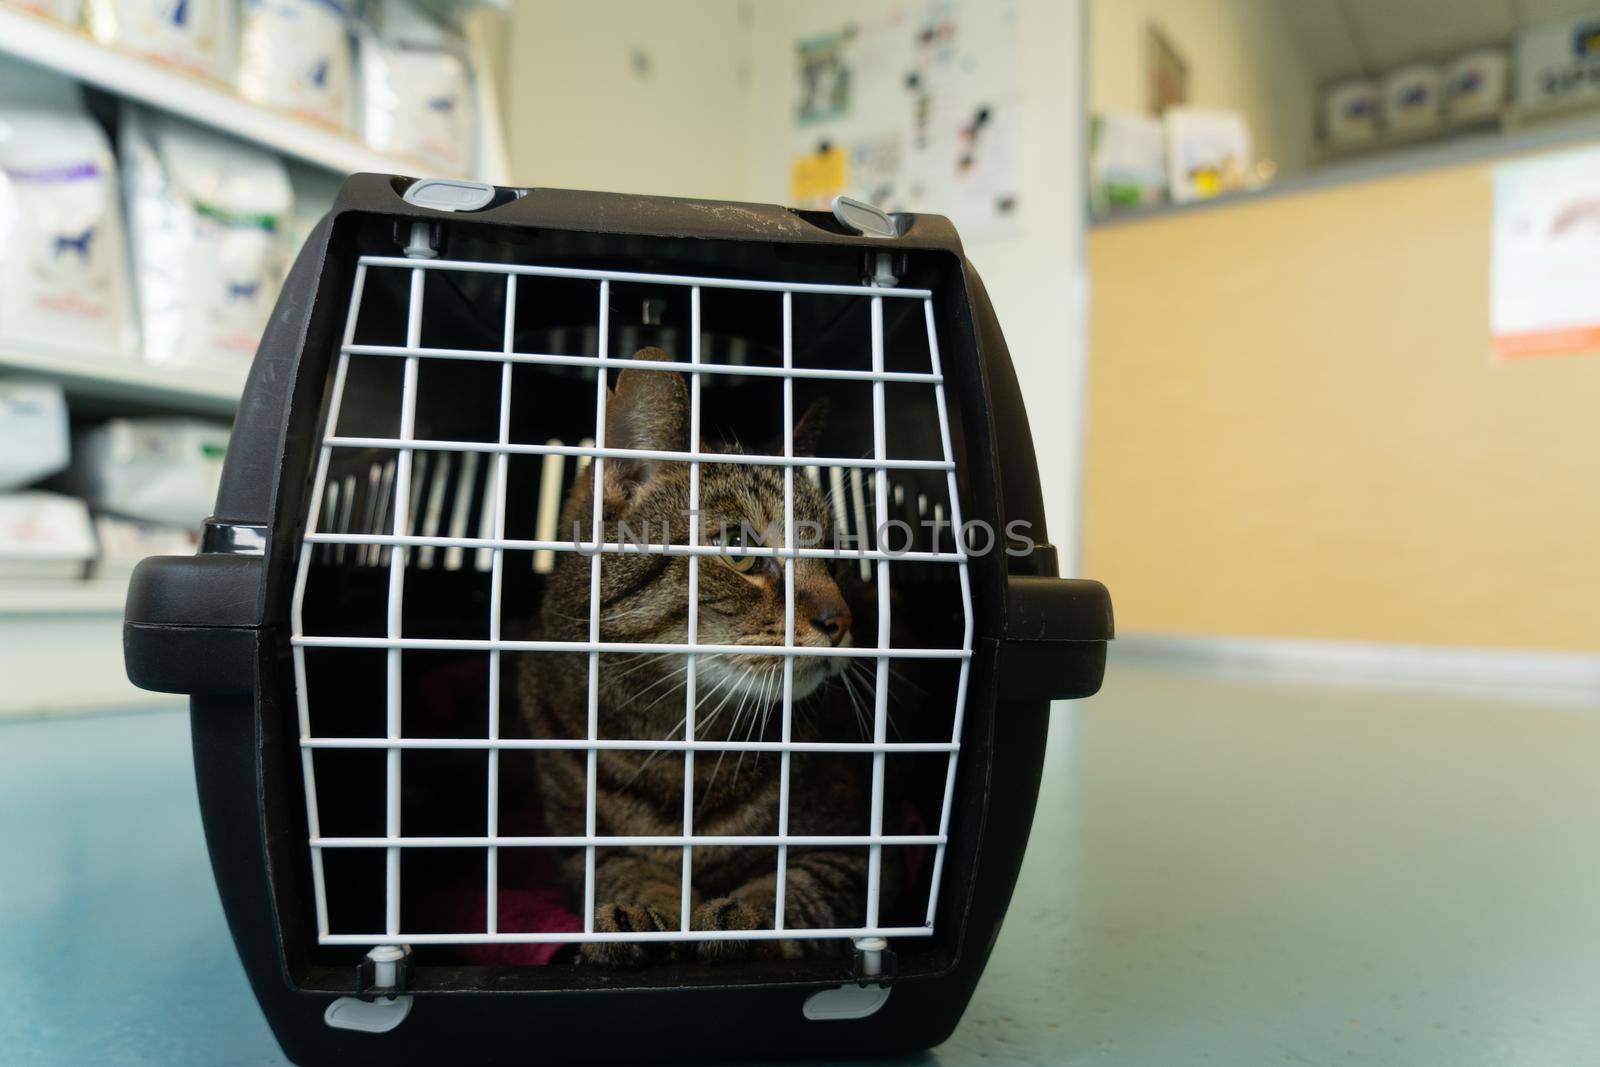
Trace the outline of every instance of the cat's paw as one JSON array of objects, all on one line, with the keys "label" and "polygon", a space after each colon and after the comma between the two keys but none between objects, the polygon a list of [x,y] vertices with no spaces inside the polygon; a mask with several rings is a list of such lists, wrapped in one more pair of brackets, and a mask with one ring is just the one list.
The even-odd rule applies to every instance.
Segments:
[{"label": "cat's paw", "polygon": [[[691,928],[695,930],[739,931],[771,928],[771,924],[752,908],[732,897],[722,897],[706,901],[696,908],[691,917]],[[772,954],[777,942],[746,939],[717,939],[698,942],[695,950],[700,960],[708,962],[723,962],[749,959]]]},{"label": "cat's paw", "polygon": [[[671,954],[672,944],[668,942],[597,941],[582,944],[578,951],[578,961],[582,964],[611,967],[638,967],[663,960]],[[599,905],[595,908],[594,931],[608,933],[635,933],[678,929],[678,923],[648,905],[612,902]]]}]

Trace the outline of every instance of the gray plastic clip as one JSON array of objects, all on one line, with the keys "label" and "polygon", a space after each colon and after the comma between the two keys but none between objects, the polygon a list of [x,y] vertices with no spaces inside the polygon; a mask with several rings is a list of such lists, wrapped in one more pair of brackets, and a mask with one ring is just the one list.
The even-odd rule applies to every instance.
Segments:
[{"label": "gray plastic clip", "polygon": [[891,238],[899,236],[899,227],[895,217],[874,206],[847,196],[839,195],[832,200],[832,211],[837,221],[846,227],[862,235],[870,237]]},{"label": "gray plastic clip", "polygon": [[496,191],[494,186],[488,183],[459,179],[435,178],[424,178],[413,183],[402,196],[405,201],[414,205],[444,211],[476,211],[488,205],[494,198]]}]

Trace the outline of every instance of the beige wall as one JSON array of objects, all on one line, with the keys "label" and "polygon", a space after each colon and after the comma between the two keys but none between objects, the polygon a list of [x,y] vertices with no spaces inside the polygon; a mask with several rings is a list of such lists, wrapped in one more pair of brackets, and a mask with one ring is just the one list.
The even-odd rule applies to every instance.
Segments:
[{"label": "beige wall", "polygon": [[1091,0],[1089,7],[1090,109],[1147,110],[1146,27],[1155,22],[1187,61],[1191,105],[1233,108],[1243,113],[1252,131],[1257,159],[1273,159],[1285,172],[1303,169],[1309,161],[1314,131],[1315,88],[1281,0]]},{"label": "beige wall", "polygon": [[[515,0],[509,22],[504,108],[513,182],[520,184],[718,198],[744,196],[744,31],[739,0],[696,0],[688,4],[653,0]],[[647,59],[644,73],[636,67],[635,56]]]},{"label": "beige wall", "polygon": [[1491,169],[1469,165],[1097,229],[1091,233],[1091,381],[1085,503],[1085,571],[1110,585],[1123,631],[1286,636],[1512,648],[1600,650],[1600,361],[1588,356],[1497,362],[1490,355],[1487,318]]}]

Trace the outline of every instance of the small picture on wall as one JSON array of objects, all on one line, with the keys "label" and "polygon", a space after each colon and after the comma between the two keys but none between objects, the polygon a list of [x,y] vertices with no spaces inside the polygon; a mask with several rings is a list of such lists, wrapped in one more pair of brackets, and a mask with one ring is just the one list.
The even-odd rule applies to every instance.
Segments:
[{"label": "small picture on wall", "polygon": [[1180,106],[1188,103],[1188,70],[1185,61],[1162,29],[1153,22],[1146,27],[1147,51],[1147,71],[1150,113],[1156,116],[1162,115],[1169,107]]}]

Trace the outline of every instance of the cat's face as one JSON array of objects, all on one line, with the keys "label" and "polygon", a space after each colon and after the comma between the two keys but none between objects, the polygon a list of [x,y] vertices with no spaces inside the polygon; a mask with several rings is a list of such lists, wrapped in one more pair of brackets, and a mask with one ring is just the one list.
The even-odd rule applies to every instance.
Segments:
[{"label": "cat's face", "polygon": [[[697,558],[697,642],[712,645],[783,645],[786,639],[786,573],[783,559],[740,552],[751,546],[785,547],[784,469],[740,463],[701,463],[699,468],[700,544],[719,546],[719,553]],[[601,556],[600,633],[602,641],[679,643],[687,641],[690,561],[687,556],[609,552]],[[604,534],[609,541],[689,544],[690,467],[686,463],[612,458],[604,461]],[[623,371],[608,404],[607,446],[681,452],[688,449],[688,390],[681,376],[669,371]],[[600,675],[607,707],[633,721],[625,727],[643,736],[665,736],[683,716],[684,655],[635,656]],[[708,654],[697,657],[697,684],[705,727],[716,733],[740,720],[741,710],[768,708],[782,697],[783,656]],[[793,564],[795,644],[822,648],[851,645],[852,615],[826,559],[800,558]],[[546,593],[543,615],[546,631],[574,640],[587,639],[591,556],[567,552]],[[800,468],[792,476],[796,541],[804,547],[833,545],[827,500]],[[803,699],[846,666],[843,657],[796,656],[791,682],[793,699]],[[580,476],[563,511],[563,533],[589,539],[593,478]],[[819,432],[820,414],[810,413],[796,429],[797,453],[811,451],[808,440]],[[665,359],[659,350],[645,349],[637,359]]]}]

